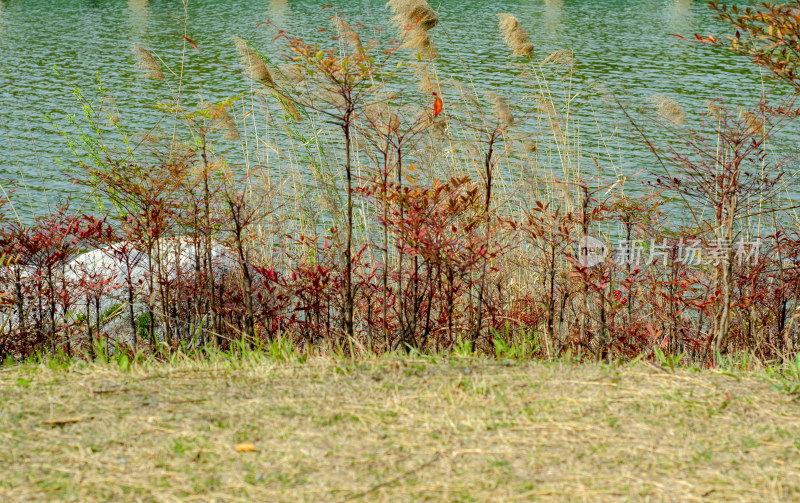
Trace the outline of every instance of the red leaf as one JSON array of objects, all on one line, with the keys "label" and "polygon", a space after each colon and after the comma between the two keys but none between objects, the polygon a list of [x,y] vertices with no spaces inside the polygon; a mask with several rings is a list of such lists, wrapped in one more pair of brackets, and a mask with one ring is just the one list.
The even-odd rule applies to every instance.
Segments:
[{"label": "red leaf", "polygon": [[443,109],[443,101],[436,93],[432,93],[435,98],[434,105],[434,116],[437,117],[440,115]]},{"label": "red leaf", "polygon": [[199,52],[201,52],[198,46],[194,41],[189,38],[185,36],[182,37],[190,44]]}]

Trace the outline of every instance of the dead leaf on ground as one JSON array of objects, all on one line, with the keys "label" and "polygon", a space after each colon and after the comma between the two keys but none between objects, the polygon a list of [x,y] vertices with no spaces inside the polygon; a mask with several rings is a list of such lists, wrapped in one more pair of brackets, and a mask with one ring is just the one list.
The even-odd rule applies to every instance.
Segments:
[{"label": "dead leaf on ground", "polygon": [[253,443],[237,443],[235,446],[235,451],[240,453],[245,452],[251,452],[255,451],[255,447]]}]

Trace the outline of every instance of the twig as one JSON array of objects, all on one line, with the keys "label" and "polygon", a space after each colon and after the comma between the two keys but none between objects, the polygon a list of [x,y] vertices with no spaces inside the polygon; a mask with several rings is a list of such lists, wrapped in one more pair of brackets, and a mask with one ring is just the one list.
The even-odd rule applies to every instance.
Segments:
[{"label": "twig", "polygon": [[79,416],[77,417],[53,419],[41,421],[42,425],[54,426],[58,426],[77,423],[86,420],[90,420],[94,417],[90,415],[91,416]]},{"label": "twig", "polygon": [[430,460],[393,478],[373,486],[368,490],[346,497],[343,502],[359,499],[384,487],[389,486],[433,464],[442,457],[442,453],[437,452]]}]

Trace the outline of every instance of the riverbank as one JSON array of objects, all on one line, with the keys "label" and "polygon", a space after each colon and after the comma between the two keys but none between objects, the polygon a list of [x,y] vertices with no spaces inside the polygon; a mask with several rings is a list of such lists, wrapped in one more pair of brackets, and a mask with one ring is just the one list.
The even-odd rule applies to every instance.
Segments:
[{"label": "riverbank", "polygon": [[28,366],[9,367],[0,371],[0,471],[0,499],[6,501],[420,501],[607,500],[694,501],[708,498],[719,501],[788,501],[800,497],[800,404],[793,396],[771,389],[765,374],[678,370],[674,373],[643,363],[618,367],[556,363],[508,363],[479,359],[383,359],[355,363],[313,358],[302,363],[236,362],[136,366],[123,371],[116,365],[71,366],[67,371]]}]

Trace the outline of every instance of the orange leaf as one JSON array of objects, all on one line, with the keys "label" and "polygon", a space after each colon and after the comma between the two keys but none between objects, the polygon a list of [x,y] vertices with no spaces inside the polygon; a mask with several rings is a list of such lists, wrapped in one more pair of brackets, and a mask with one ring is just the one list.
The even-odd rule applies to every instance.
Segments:
[{"label": "orange leaf", "polygon": [[256,449],[253,443],[239,443],[235,445],[235,451],[240,453],[245,452],[252,452]]},{"label": "orange leaf", "polygon": [[434,116],[437,117],[440,115],[443,109],[443,101],[440,97],[435,94],[437,93],[433,93],[434,97],[435,97],[434,106]]}]

